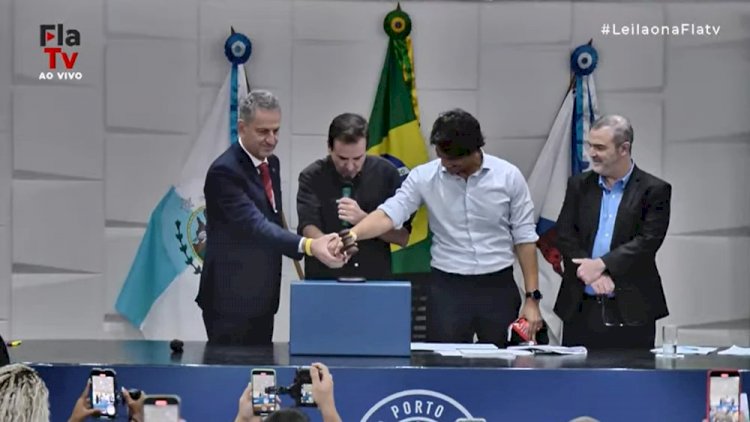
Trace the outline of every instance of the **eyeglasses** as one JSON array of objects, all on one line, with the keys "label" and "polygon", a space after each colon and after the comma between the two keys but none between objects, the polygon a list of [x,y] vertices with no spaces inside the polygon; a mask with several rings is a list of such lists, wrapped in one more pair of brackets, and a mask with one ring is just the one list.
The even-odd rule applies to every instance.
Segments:
[{"label": "eyeglasses", "polygon": [[597,302],[600,306],[601,310],[601,316],[603,324],[607,327],[636,327],[645,325],[645,321],[631,319],[623,315],[614,297],[609,297],[605,295],[597,295]]}]

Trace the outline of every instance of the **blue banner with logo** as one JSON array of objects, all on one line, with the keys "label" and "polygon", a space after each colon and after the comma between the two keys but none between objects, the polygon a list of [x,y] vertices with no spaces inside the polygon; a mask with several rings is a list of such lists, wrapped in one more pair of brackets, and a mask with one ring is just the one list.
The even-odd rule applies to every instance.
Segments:
[{"label": "blue banner with logo", "polygon": [[[355,368],[343,366],[331,368],[335,385],[335,401],[342,419],[347,422],[454,422],[460,418],[484,418],[487,422],[510,421],[566,421],[585,415],[604,421],[700,421],[705,413],[706,370],[541,369],[497,368],[434,368],[390,367]],[[174,394],[181,396],[181,417],[188,421],[234,421],[239,397],[249,381],[251,368],[247,366],[115,366],[118,385],[153,393]],[[72,365],[50,366],[42,365],[37,368],[50,390],[52,421],[65,421],[84,386],[91,367]],[[276,367],[278,384],[286,386],[292,383],[295,371],[293,366]],[[320,416],[315,409],[305,408],[312,421],[321,421]],[[749,372],[743,371],[743,385],[750,385]],[[293,402],[289,397],[283,396],[283,407],[291,406]]]}]

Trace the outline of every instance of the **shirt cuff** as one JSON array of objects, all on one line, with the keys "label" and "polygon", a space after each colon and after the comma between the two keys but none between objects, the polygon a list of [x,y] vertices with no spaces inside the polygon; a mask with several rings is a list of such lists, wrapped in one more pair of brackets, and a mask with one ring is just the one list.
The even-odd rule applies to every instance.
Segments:
[{"label": "shirt cuff", "polygon": [[402,228],[406,218],[401,218],[396,207],[389,206],[388,201],[380,205],[377,209],[382,211],[393,221],[394,229],[398,230]]},{"label": "shirt cuff", "polygon": [[305,237],[301,237],[301,238],[298,244],[298,253],[303,254],[304,254],[304,243],[306,239]]},{"label": "shirt cuff", "polygon": [[535,243],[540,238],[537,234],[535,225],[531,225],[531,227],[523,227],[515,229],[511,232],[513,239],[515,245],[526,243]]}]

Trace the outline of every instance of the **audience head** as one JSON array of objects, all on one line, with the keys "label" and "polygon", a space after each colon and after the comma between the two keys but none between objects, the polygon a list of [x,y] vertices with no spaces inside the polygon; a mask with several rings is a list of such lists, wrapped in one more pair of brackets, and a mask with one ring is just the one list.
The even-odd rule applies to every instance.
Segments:
[{"label": "audience head", "polygon": [[48,390],[43,380],[34,369],[22,364],[10,364],[0,368],[0,421],[29,422],[47,422],[49,418],[49,405]]}]

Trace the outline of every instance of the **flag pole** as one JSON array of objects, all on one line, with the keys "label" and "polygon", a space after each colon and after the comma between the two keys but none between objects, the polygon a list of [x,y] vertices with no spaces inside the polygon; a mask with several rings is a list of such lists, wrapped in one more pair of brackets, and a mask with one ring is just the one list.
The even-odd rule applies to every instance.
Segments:
[{"label": "flag pole", "polygon": [[[304,279],[304,273],[301,266],[300,261],[292,259],[297,276],[302,280]],[[280,214],[283,229],[289,230],[289,227],[282,209],[282,212]],[[246,85],[249,91],[251,90],[249,81],[247,76],[247,72],[245,68],[245,77]],[[231,34],[235,33],[233,26],[230,26]],[[243,68],[246,66],[242,63]]]}]

